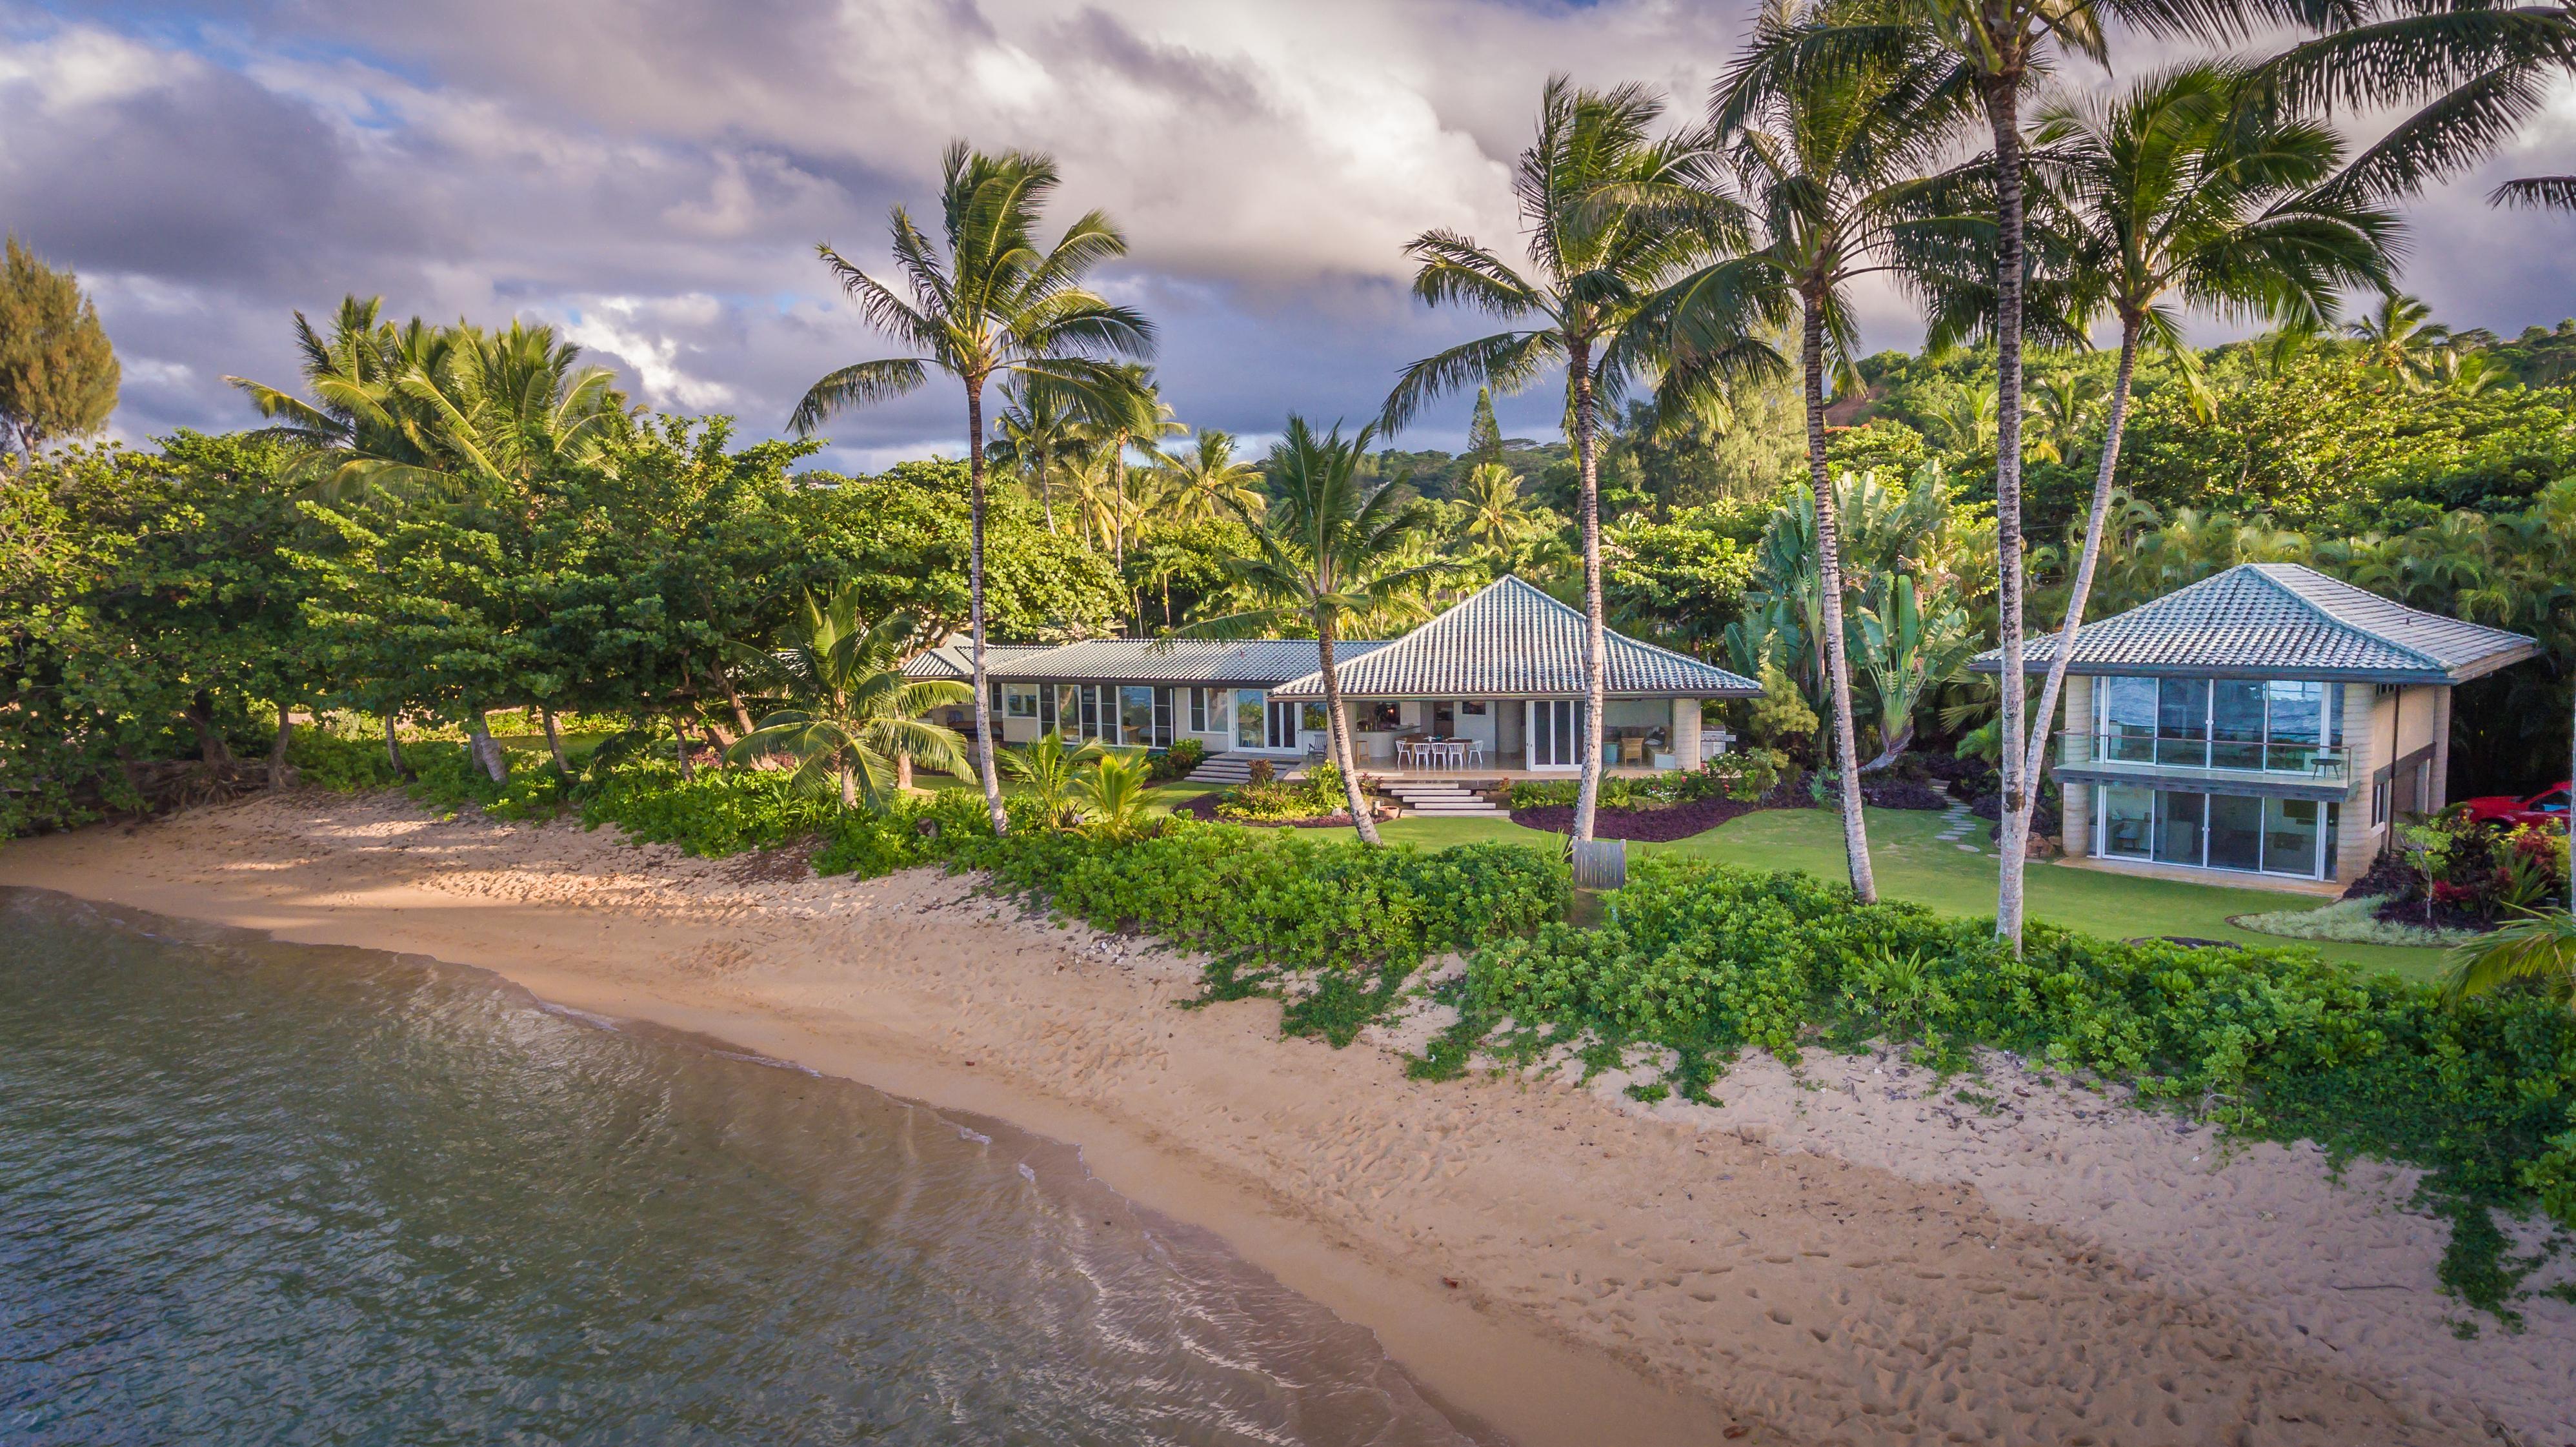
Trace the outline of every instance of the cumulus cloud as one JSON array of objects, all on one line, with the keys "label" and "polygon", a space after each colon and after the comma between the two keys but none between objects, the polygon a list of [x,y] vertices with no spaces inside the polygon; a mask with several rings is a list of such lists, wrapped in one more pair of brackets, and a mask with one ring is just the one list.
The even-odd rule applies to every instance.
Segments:
[{"label": "cumulus cloud", "polygon": [[[1477,319],[1422,313],[1404,294],[1403,240],[1434,224],[1517,245],[1506,179],[1545,75],[1648,82],[1692,110],[1736,43],[1748,7],[1679,0],[1452,0],[1169,3],[1165,0],[552,0],[182,0],[68,20],[0,6],[0,217],[48,256],[82,270],[128,363],[122,434],[242,424],[250,414],[223,374],[292,379],[287,313],[328,311],[343,293],[382,294],[393,314],[552,321],[654,406],[737,412],[749,434],[776,432],[806,385],[834,365],[889,352],[832,289],[811,248],[828,239],[864,265],[882,265],[886,208],[929,205],[940,149],[952,138],[1053,151],[1066,177],[1060,218],[1099,205],[1128,230],[1134,250],[1103,284],[1163,324],[1162,379],[1183,419],[1251,434],[1275,432],[1285,412],[1364,418],[1404,362],[1471,333]],[[2420,207],[2416,287],[2462,324],[2508,325],[2576,309],[2567,222],[2487,211],[2482,174]],[[912,398],[833,421],[834,460],[848,467],[962,443],[962,405],[937,383]],[[2565,106],[2498,167],[2567,170],[2576,106]],[[1916,325],[1892,294],[1868,308],[1872,344],[1909,345]],[[1533,396],[1504,405],[1505,424],[1528,436],[1552,431],[1557,409]],[[1462,434],[1465,404],[1428,421],[1409,443]]]}]

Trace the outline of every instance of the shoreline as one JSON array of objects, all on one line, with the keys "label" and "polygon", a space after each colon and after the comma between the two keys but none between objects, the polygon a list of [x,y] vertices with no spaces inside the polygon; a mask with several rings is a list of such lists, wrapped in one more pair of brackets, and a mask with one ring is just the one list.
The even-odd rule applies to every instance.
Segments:
[{"label": "shoreline", "polygon": [[1287,1286],[1369,1330],[1437,1405],[1524,1443],[1970,1439],[2144,1441],[2484,1441],[2487,1422],[2575,1439],[2528,1405],[2530,1371],[2576,1380],[2559,1303],[2541,1303],[2520,1349],[2397,1338],[2421,1232],[2403,1219],[2372,1244],[2377,1306],[2311,1322],[2302,1303],[2225,1279],[2265,1242],[2213,1237],[2260,1199],[2283,1236],[2384,1212],[2396,1179],[2313,1199],[2292,1188],[2324,1167],[2300,1153],[2258,1146],[2169,1201],[2120,1176],[2170,1123],[2031,1093],[2005,1126],[1882,1129],[1942,1109],[1859,1064],[1797,1080],[1771,1062],[1747,1060],[1719,1086],[1727,1108],[1625,1102],[1615,1073],[1580,1088],[1528,1077],[1412,1083],[1385,1050],[1279,1038],[1275,1001],[1175,1010],[1196,991],[1190,962],[1136,942],[1045,922],[925,870],[869,882],[763,877],[756,861],[702,861],[572,826],[432,820],[398,799],[294,794],[0,847],[0,881],[297,940],[413,953],[488,970],[555,1005],[684,1033],[1073,1145],[1094,1177],[1144,1208],[1209,1231]]}]

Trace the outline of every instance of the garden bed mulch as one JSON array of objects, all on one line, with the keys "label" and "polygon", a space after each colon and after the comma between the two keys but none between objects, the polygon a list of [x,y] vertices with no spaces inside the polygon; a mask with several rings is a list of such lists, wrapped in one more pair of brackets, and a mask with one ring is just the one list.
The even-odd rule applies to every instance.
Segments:
[{"label": "garden bed mulch", "polygon": [[[1643,842],[1673,842],[1716,827],[1732,819],[1771,806],[1767,803],[1707,798],[1652,810],[1599,808],[1595,818],[1595,837]],[[1512,822],[1532,829],[1570,834],[1575,810],[1573,805],[1551,805],[1511,810]]]}]

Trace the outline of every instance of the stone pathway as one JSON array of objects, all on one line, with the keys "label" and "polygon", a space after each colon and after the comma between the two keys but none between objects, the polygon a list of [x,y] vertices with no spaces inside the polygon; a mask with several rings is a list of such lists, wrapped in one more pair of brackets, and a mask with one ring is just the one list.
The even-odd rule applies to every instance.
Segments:
[{"label": "stone pathway", "polygon": [[1957,848],[1965,852],[1984,853],[1980,845],[1964,841],[1967,834],[1981,823],[1965,804],[1954,800],[1942,814],[1943,830],[1935,836],[1937,841],[1954,843]]}]

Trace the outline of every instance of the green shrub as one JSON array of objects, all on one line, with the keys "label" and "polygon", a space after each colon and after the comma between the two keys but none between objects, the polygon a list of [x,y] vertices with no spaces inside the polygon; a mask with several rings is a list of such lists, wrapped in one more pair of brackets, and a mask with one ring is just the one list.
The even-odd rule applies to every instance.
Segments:
[{"label": "green shrub", "polygon": [[[1712,758],[1694,770],[1662,773],[1641,777],[1610,775],[1602,780],[1600,803],[1604,808],[1633,809],[1712,798],[1754,802],[1776,785],[1787,758],[1773,749],[1754,749]],[[1510,808],[1572,806],[1578,801],[1580,780],[1518,780],[1506,791]]]},{"label": "green shrub", "polygon": [[289,740],[288,761],[303,784],[337,792],[353,792],[391,786],[399,781],[381,738],[340,733],[321,725],[297,728]]},{"label": "green shrub", "polygon": [[1341,773],[1336,765],[1325,761],[1310,768],[1304,778],[1292,783],[1269,779],[1254,779],[1222,795],[1215,808],[1218,818],[1242,822],[1281,822],[1330,817],[1347,812],[1348,802]]}]

